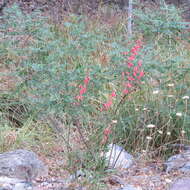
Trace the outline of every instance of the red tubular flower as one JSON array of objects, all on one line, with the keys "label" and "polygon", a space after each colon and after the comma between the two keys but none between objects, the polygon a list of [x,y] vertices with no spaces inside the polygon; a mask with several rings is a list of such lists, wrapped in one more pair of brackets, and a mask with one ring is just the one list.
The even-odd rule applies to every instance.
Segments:
[{"label": "red tubular flower", "polygon": [[104,135],[107,136],[111,134],[112,132],[110,125],[109,127],[105,128],[103,132]]},{"label": "red tubular flower", "polygon": [[87,91],[87,87],[89,83],[90,79],[90,77],[88,76],[86,76],[83,82],[84,82],[84,85],[79,85],[80,90],[79,91],[79,95],[78,95],[75,97],[78,101],[82,101],[84,97],[83,96]]},{"label": "red tubular flower", "polygon": [[139,67],[143,66],[142,65],[142,60],[139,60],[137,64],[138,64]]},{"label": "red tubular flower", "polygon": [[84,84],[87,85],[88,85],[89,81],[90,81],[90,77],[88,76],[86,76],[84,80]]},{"label": "red tubular flower", "polygon": [[124,96],[125,95],[129,93],[129,90],[128,89],[124,89],[123,92]]},{"label": "red tubular flower", "polygon": [[127,55],[129,53],[127,52],[122,52],[123,55]]},{"label": "red tubular flower", "polygon": [[79,101],[82,101],[83,100],[83,96],[82,95],[78,95],[77,97],[76,95],[76,99]]},{"label": "red tubular flower", "polygon": [[137,72],[133,72],[133,76],[136,77],[137,77]]},{"label": "red tubular flower", "polygon": [[79,92],[80,95],[84,95],[82,94],[86,93],[87,89],[86,87],[81,85],[80,87],[81,89]]},{"label": "red tubular flower", "polygon": [[114,90],[111,95],[111,97],[116,97],[116,94]]},{"label": "red tubular flower", "polygon": [[110,94],[109,101],[108,102],[103,104],[103,109],[102,107],[101,111],[106,110],[106,111],[112,106],[113,102],[113,97],[116,97],[117,96],[115,91],[112,91],[111,96]]},{"label": "red tubular flower", "polygon": [[103,104],[104,110],[107,110],[111,107],[112,103],[112,99],[110,99],[107,103]]},{"label": "red tubular flower", "polygon": [[138,73],[139,71],[139,66],[138,68],[137,66],[133,68],[133,72],[134,72]]},{"label": "red tubular flower", "polygon": [[133,63],[129,62],[128,63],[128,68],[130,68],[134,66]]},{"label": "red tubular flower", "polygon": [[137,76],[138,80],[139,80],[144,76],[144,72],[142,70],[139,74],[139,76]]},{"label": "red tubular flower", "polygon": [[135,56],[133,55],[132,55],[127,59],[130,61],[134,61],[135,60]]},{"label": "red tubular flower", "polygon": [[134,81],[136,79],[132,78],[134,77],[128,76],[128,80],[130,81]]},{"label": "red tubular flower", "polygon": [[132,84],[128,82],[128,84],[127,82],[125,86],[128,88],[132,88],[134,86]]}]

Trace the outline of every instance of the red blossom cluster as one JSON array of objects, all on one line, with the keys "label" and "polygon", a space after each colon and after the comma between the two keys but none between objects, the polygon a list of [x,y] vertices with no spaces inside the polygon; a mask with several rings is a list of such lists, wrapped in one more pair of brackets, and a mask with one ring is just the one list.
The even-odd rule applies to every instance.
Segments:
[{"label": "red blossom cluster", "polygon": [[134,83],[137,83],[144,75],[144,73],[142,69],[141,70],[142,65],[142,61],[140,59],[137,63],[136,60],[137,56],[139,52],[142,47],[142,42],[141,40],[137,40],[135,45],[128,54],[128,52],[123,52],[123,55],[129,55],[129,57],[127,59],[127,65],[129,69],[130,72],[122,72],[122,79],[124,82],[126,77],[127,81],[124,84],[124,88],[123,93],[124,95],[129,93],[131,88],[134,87]]},{"label": "red blossom cluster", "polygon": [[109,138],[112,133],[112,127],[110,124],[108,127],[103,130],[103,137],[101,143],[103,145],[105,145],[108,141]]},{"label": "red blossom cluster", "polygon": [[110,94],[109,99],[106,103],[103,104],[103,109],[102,107],[101,111],[106,111],[110,108],[113,103],[113,98],[117,96],[115,91],[114,91]]},{"label": "red blossom cluster", "polygon": [[[126,72],[122,72],[122,81],[126,81],[123,84],[124,89],[123,89],[122,93],[125,95],[129,93],[130,93],[131,89],[135,86],[135,84],[139,82],[144,75],[144,73],[142,69],[141,70],[142,65],[142,61],[141,60],[137,61],[136,60],[140,50],[142,47],[142,42],[141,40],[137,40],[134,47],[129,51],[131,52],[125,52],[121,53],[125,56],[128,56],[127,61],[127,66],[129,71]],[[109,96],[109,98],[107,102],[103,104],[103,109],[102,107],[101,111],[106,111],[112,106],[113,102],[113,98],[116,97],[116,93],[114,90]]]},{"label": "red blossom cluster", "polygon": [[84,84],[83,85],[79,85],[80,90],[79,91],[79,95],[76,96],[76,98],[78,101],[82,101],[84,97],[83,95],[87,92],[87,87],[89,83],[90,79],[89,75],[88,77],[87,75],[84,80]]}]

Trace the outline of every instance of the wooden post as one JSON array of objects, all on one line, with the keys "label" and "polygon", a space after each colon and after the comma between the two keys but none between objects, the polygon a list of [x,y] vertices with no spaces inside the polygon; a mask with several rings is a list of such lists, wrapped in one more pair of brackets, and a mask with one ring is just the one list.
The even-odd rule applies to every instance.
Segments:
[{"label": "wooden post", "polygon": [[133,0],[129,0],[128,5],[128,33],[131,38],[132,34],[132,14],[133,7],[132,3],[133,5]]}]

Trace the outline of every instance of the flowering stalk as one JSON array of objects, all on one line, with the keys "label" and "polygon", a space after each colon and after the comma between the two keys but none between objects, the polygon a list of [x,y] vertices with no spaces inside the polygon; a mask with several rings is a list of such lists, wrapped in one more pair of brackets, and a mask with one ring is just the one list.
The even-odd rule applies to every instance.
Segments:
[{"label": "flowering stalk", "polygon": [[129,53],[124,52],[123,55],[129,55],[127,63],[127,66],[131,72],[122,72],[122,80],[124,80],[126,76],[127,82],[124,83],[123,95],[129,94],[130,93],[132,88],[136,86],[134,85],[139,82],[144,75],[144,73],[142,69],[141,71],[142,62],[140,59],[135,65],[135,59],[139,52],[142,47],[142,42],[139,40],[137,40],[135,45],[131,50]]},{"label": "flowering stalk", "polygon": [[123,83],[123,88],[122,92],[123,96],[119,103],[118,104],[114,112],[115,114],[122,103],[124,102],[128,94],[135,90],[136,84],[140,82],[140,81],[144,75],[144,71],[141,69],[142,65],[142,60],[139,60],[137,63],[136,59],[138,55],[140,50],[142,47],[142,42],[141,40],[137,40],[135,46],[129,51],[131,52],[123,52],[122,54],[125,56],[129,56],[127,59],[127,66],[129,70],[130,71],[123,71],[121,75]]},{"label": "flowering stalk", "polygon": [[[139,83],[139,82],[144,75],[144,73],[142,69],[141,70],[142,65],[142,61],[140,60],[137,62],[135,61],[138,55],[140,50],[142,47],[142,42],[141,40],[137,40],[135,46],[129,51],[131,52],[125,52],[121,53],[125,56],[128,56],[127,61],[127,66],[129,70],[130,71],[124,71],[121,73],[123,84],[123,88],[122,92],[123,96],[121,101],[120,102],[117,107],[124,101],[125,98],[127,94],[131,93],[135,88],[136,84]],[[116,95],[115,91],[113,91],[109,98],[107,102],[103,104],[103,109],[102,107],[101,111],[105,111],[109,110],[113,103],[113,97],[116,97]],[[116,107],[116,112],[117,110],[117,108]]]},{"label": "flowering stalk", "polygon": [[113,98],[116,97],[116,93],[114,90],[109,97],[109,98],[108,102],[103,104],[103,108],[100,110],[103,111],[105,110],[106,111],[112,106],[113,102]]},{"label": "flowering stalk", "polygon": [[90,79],[90,77],[88,76],[86,76],[83,82],[84,84],[83,85],[79,85],[80,90],[79,91],[79,95],[76,96],[76,98],[78,101],[82,101],[84,97],[83,95],[87,92],[87,87],[89,83]]}]

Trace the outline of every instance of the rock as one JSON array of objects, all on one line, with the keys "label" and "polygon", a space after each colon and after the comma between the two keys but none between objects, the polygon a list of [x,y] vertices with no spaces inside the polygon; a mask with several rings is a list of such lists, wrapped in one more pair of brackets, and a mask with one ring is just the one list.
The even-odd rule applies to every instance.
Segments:
[{"label": "rock", "polygon": [[134,159],[133,156],[126,152],[123,148],[119,146],[114,144],[110,144],[108,147],[108,152],[106,152],[105,157],[108,163],[108,168],[115,168],[126,169],[130,167],[134,163]]},{"label": "rock", "polygon": [[91,172],[87,170],[77,170],[74,174],[70,175],[68,179],[66,180],[67,184],[69,182],[74,182],[72,181],[76,180],[81,177],[85,177],[89,179],[92,179],[93,177],[92,172]]},{"label": "rock", "polygon": [[170,190],[190,190],[190,177],[185,177],[180,179],[179,179],[174,182],[169,189]]},{"label": "rock", "polygon": [[32,184],[24,182],[25,183],[19,183],[15,184],[14,188],[12,189],[15,190],[32,190]]},{"label": "rock", "polygon": [[115,175],[116,176],[111,176],[108,178],[109,184],[114,185],[118,184],[124,186],[126,184],[124,180],[120,177]]},{"label": "rock", "polygon": [[186,173],[190,173],[190,151],[188,150],[183,153],[177,154],[173,156],[172,156],[166,161],[164,165],[165,165],[165,168],[166,172],[170,172],[174,170],[180,171]]},{"label": "rock", "polygon": [[8,177],[7,179],[15,178],[18,180],[22,180],[27,181],[29,182],[37,177],[44,176],[45,176],[48,174],[48,170],[46,166],[44,165],[42,161],[39,160],[36,154],[30,151],[19,149],[19,150],[8,152],[0,154],[0,177]]},{"label": "rock", "polygon": [[127,185],[117,190],[142,190],[142,188],[138,186],[139,187],[136,187],[132,185]]},{"label": "rock", "polygon": [[86,177],[86,174],[81,170],[77,170],[74,174],[70,175],[68,179],[67,180],[68,182],[72,182],[78,178],[81,177]]}]

